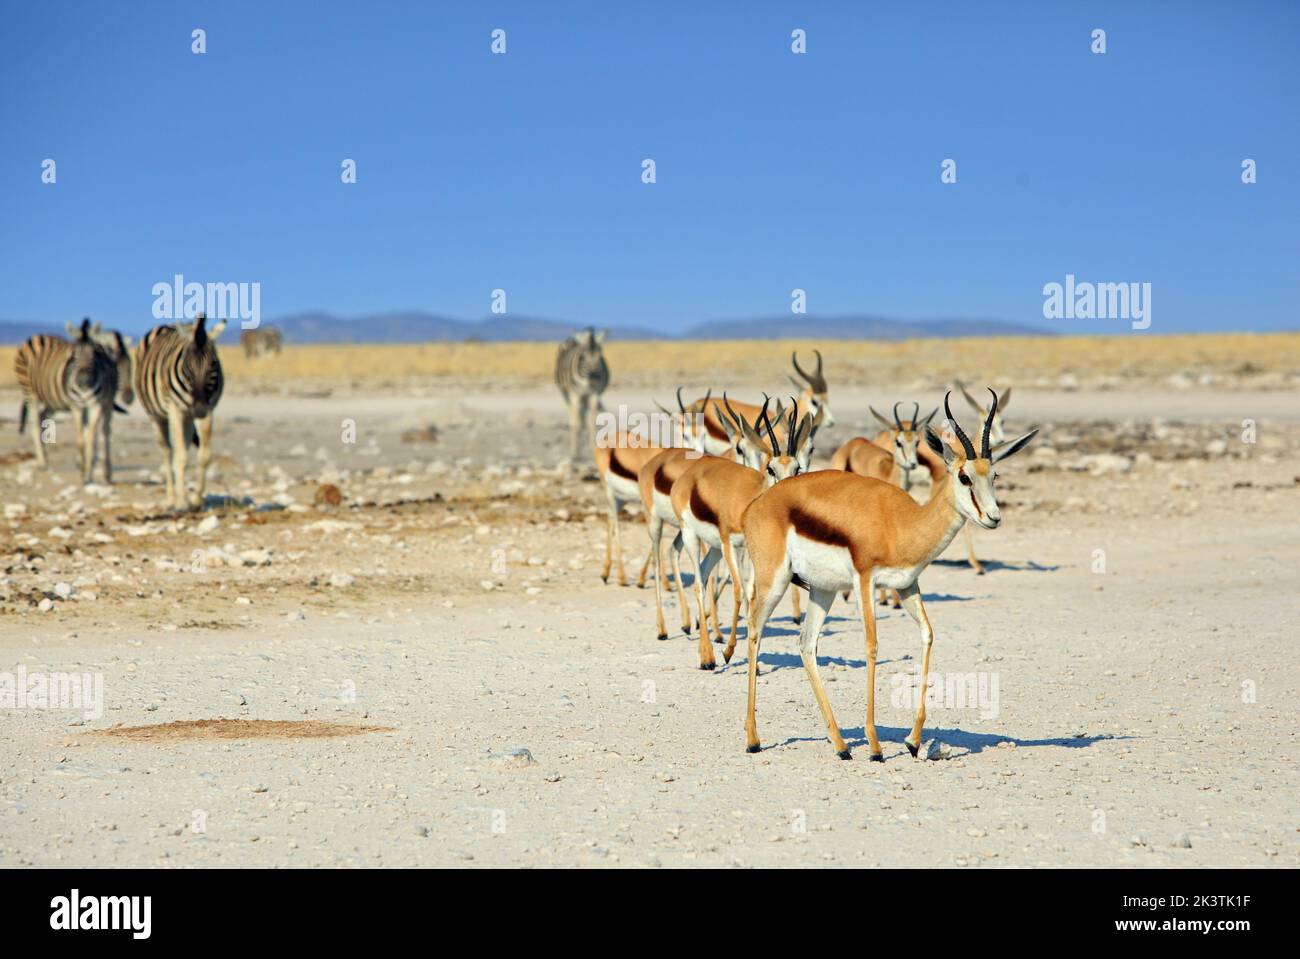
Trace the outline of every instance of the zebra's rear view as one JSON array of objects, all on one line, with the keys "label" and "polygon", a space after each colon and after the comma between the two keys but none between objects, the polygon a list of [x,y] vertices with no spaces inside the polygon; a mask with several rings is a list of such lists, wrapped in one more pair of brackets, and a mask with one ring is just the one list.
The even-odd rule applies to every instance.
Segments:
[{"label": "zebra's rear view", "polygon": [[[42,334],[30,337],[15,354],[15,373],[23,396],[19,419],[19,433],[26,429],[29,411],[35,414],[32,433],[37,461],[43,466],[49,466],[45,448],[52,425],[50,418],[54,412],[72,412],[79,462],[84,483],[90,483],[97,454],[99,434],[103,436],[104,455],[102,476],[104,483],[111,483],[111,420],[119,387],[120,358],[96,339],[102,332],[99,324],[92,325],[88,317],[78,326],[67,324],[71,342],[58,336]],[[129,384],[121,397],[124,404],[131,401]],[[113,333],[119,345],[122,337]]]},{"label": "zebra's rear view", "polygon": [[[215,342],[225,327],[225,320],[219,321],[209,332],[204,315],[200,314],[194,322],[154,327],[139,343],[136,361],[136,389],[143,407],[154,422],[163,456],[163,470],[169,503],[178,509],[197,509],[202,505],[206,486],[206,474],[211,458],[212,414],[222,394],[224,380]],[[185,478],[188,445],[198,446],[198,466],[195,492],[187,498]]]},{"label": "zebra's rear view", "polygon": [[594,415],[600,405],[600,396],[609,384],[609,372],[602,349],[607,330],[597,333],[592,327],[571,336],[560,345],[556,363],[555,378],[569,411],[571,448],[570,459],[576,462],[584,445],[589,447],[594,431]]}]

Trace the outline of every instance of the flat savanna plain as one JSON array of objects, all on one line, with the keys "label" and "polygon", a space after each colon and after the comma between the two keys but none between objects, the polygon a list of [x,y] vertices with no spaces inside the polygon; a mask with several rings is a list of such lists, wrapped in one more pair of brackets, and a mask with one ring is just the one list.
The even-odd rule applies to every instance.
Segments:
[{"label": "flat savanna plain", "polygon": [[[926,725],[947,759],[914,761],[901,745],[913,710],[903,695],[920,647],[904,613],[881,607],[877,719],[887,762],[866,763],[864,643],[853,604],[836,601],[819,659],[855,761],[835,760],[801,666],[786,599],[760,654],[758,717],[764,752],[744,753],[745,642],[729,667],[700,672],[693,637],[655,641],[653,590],[601,584],[605,505],[588,471],[567,468],[565,415],[550,380],[552,346],[302,347],[250,361],[224,343],[227,389],[218,412],[208,510],[180,517],[163,511],[157,448],[139,406],[114,420],[116,485],[83,487],[75,476],[70,422],[58,420],[50,473],[37,469],[11,415],[0,419],[0,674],[88,673],[103,677],[104,713],[38,708],[0,709],[0,864],[142,866],[269,865],[773,866],[1297,866],[1298,516],[1300,512],[1300,335],[865,343],[611,344],[607,408],[642,411],[713,384],[746,399],[784,388],[790,348],[821,347],[837,424],[817,437],[818,466],[849,436],[876,430],[867,407],[914,399],[928,412],[952,378],[1015,389],[1006,415],[1010,433],[1041,425],[1040,439],[1001,469],[1002,529],[974,535],[986,576],[967,568],[962,536],[921,579],[936,638],[933,668],[939,691]],[[623,517],[628,576],[634,582],[647,545],[640,516]],[[0,405],[17,412],[17,389],[4,378]],[[339,504],[315,504],[324,483],[338,487]],[[722,368],[747,370],[734,384],[713,380]],[[10,377],[12,351],[0,351],[0,375]]]}]

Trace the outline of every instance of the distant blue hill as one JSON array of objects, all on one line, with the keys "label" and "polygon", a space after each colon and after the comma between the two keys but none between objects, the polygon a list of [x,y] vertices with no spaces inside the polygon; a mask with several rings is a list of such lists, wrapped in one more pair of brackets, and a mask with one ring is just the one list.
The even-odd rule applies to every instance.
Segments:
[{"label": "distant blue hill", "polygon": [[[508,314],[468,321],[422,312],[410,311],[385,313],[347,318],[324,312],[299,313],[263,321],[282,330],[286,343],[557,342],[585,324]],[[896,340],[919,338],[1010,336],[1052,336],[1056,332],[1040,327],[997,320],[965,319],[903,321],[868,315],[816,316],[785,315],[747,319],[717,320],[696,324],[677,335],[649,328],[608,324],[611,340],[785,339],[794,338]],[[0,322],[0,344],[15,344],[38,332],[62,333],[62,322]],[[232,321],[221,340],[231,342],[238,339],[239,325]],[[122,331],[137,337],[147,330],[147,325],[121,326]]]}]

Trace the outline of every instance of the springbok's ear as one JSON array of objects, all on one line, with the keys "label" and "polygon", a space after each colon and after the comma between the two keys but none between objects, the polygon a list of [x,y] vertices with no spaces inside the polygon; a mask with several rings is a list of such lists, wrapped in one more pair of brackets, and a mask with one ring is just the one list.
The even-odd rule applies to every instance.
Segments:
[{"label": "springbok's ear", "polygon": [[877,411],[873,407],[869,406],[869,409],[873,416],[888,430],[892,431],[896,429],[896,425],[891,421],[884,417]]},{"label": "springbok's ear", "polygon": [[976,400],[967,390],[962,382],[957,381],[956,384],[963,395],[970,405],[981,417],[984,416],[984,410]]},{"label": "springbok's ear", "polygon": [[1034,429],[1018,439],[1008,444],[1002,446],[992,454],[992,461],[996,463],[1018,452],[1026,446],[1040,430]]},{"label": "springbok's ear", "polygon": [[929,415],[922,420],[919,426],[923,428],[928,426],[933,418],[939,410],[937,406]]},{"label": "springbok's ear", "polygon": [[942,457],[946,464],[951,464],[955,459],[955,454],[953,451],[932,428],[927,425],[924,430],[924,435],[926,443],[933,453]]},{"label": "springbok's ear", "polygon": [[999,396],[999,410],[1004,411],[1009,403],[1012,391],[1012,387],[1008,387],[1005,392]]},{"label": "springbok's ear", "polygon": [[215,326],[211,327],[208,333],[209,337],[214,340],[220,337],[227,324],[227,319],[222,319],[217,322]]},{"label": "springbok's ear", "polygon": [[65,324],[65,328],[68,335],[75,338],[80,335],[80,330],[78,325],[69,322]]},{"label": "springbok's ear", "polygon": [[802,390],[806,388],[806,384],[798,380],[793,376],[787,374],[787,378],[790,383],[798,389]]},{"label": "springbok's ear", "polygon": [[608,333],[608,329],[604,329],[595,335],[594,342],[598,345],[603,345],[607,337]]}]

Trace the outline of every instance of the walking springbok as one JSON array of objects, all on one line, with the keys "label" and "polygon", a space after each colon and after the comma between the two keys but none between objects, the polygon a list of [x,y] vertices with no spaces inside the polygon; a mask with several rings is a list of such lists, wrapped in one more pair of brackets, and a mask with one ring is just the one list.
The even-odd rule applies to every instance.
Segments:
[{"label": "walking springbok", "polygon": [[[828,402],[828,387],[823,374],[822,356],[818,350],[814,350],[817,362],[814,372],[809,373],[799,365],[796,351],[791,357],[793,368],[803,382],[790,375],[789,380],[801,391],[794,400],[799,422],[805,413],[819,418],[820,427],[832,427],[835,421]],[[725,416],[718,411],[716,403],[709,405],[705,400],[697,400],[688,409],[703,413],[704,437],[704,450],[711,455],[724,456],[731,444],[730,429]],[[762,406],[734,401],[730,407],[753,428],[757,428]],[[785,418],[773,425],[780,441],[785,442]]]},{"label": "walking springbok", "polygon": [[[922,647],[920,690],[926,689],[934,633],[922,601],[918,576],[947,546],[967,520],[987,529],[996,529],[1002,521],[994,491],[995,463],[1015,454],[1031,441],[1037,429],[992,452],[989,439],[997,403],[995,393],[978,452],[952,416],[945,396],[944,409],[962,449],[955,451],[927,428],[926,444],[944,459],[947,473],[924,506],[896,486],[842,472],[821,471],[791,478],[763,493],[746,510],[742,525],[752,567],[746,588],[749,595],[747,752],[760,751],[755,715],[757,663],[764,628],[775,606],[791,582],[811,590],[810,607],[800,635],[800,654],[835,751],[841,760],[851,758],[833,714],[818,671],[816,658],[819,633],[838,590],[851,589],[857,597],[866,644],[868,691],[865,729],[872,761],[884,761],[873,718],[877,643],[873,604],[867,600],[874,584],[899,589],[905,608],[919,628]],[[914,725],[904,743],[914,758],[919,752],[926,709],[921,695]]]},{"label": "walking springbok", "polygon": [[80,325],[66,324],[72,342],[58,336],[41,334],[28,338],[16,352],[14,362],[15,373],[22,395],[18,432],[25,432],[29,410],[35,413],[32,434],[37,462],[48,468],[43,424],[55,411],[70,411],[73,417],[79,465],[84,483],[90,483],[93,475],[100,433],[103,437],[104,455],[102,475],[104,483],[111,484],[111,418],[114,411],[126,413],[125,407],[133,398],[130,382],[130,358],[120,333],[112,330],[108,336],[87,318]]},{"label": "walking springbok", "polygon": [[600,397],[609,384],[609,372],[603,352],[603,344],[607,331],[596,332],[592,327],[571,336],[560,345],[557,355],[554,377],[569,411],[570,437],[570,459],[576,463],[584,437],[590,441],[594,435],[594,419],[600,405]]},{"label": "walking springbok", "polygon": [[[211,439],[214,410],[222,394],[224,379],[215,342],[227,324],[221,319],[209,332],[204,314],[199,314],[193,323],[167,324],[155,327],[142,339],[137,349],[136,368],[136,390],[143,406],[154,422],[163,459],[163,470],[169,504],[180,510],[201,508],[205,494],[207,470],[211,459]],[[198,446],[196,490],[187,500],[185,475],[188,444]]]},{"label": "walking springbok", "polygon": [[[1003,415],[1011,394],[1011,386],[994,403],[990,442],[995,450],[1005,441],[1005,431]],[[930,473],[932,485],[947,472],[942,458],[923,447],[920,452],[922,461]],[[972,527],[966,526],[964,533],[964,539],[968,554],[968,560],[971,567],[978,575],[984,575],[985,570],[976,555]],[[959,380],[955,384],[983,422],[988,416],[990,411],[981,405],[966,389]]]},{"label": "walking springbok", "polygon": [[[796,423],[797,409],[790,409],[786,426],[786,446],[783,453],[767,413],[767,397],[760,413],[760,428],[765,428],[771,453],[757,431],[727,403],[724,393],[724,403],[737,451],[744,460],[743,464],[720,460],[698,461],[672,485],[670,497],[682,534],[685,551],[696,567],[696,599],[704,619],[704,584],[720,557],[725,559],[733,584],[733,612],[729,638],[723,654],[724,662],[729,662],[734,651],[742,594],[735,550],[744,546],[741,520],[747,505],[764,491],[780,481],[808,471],[815,428],[811,414]],[[704,630],[700,630],[700,669],[712,670],[716,665],[711,644]]]},{"label": "walking springbok", "polygon": [[[634,434],[620,432],[614,438],[612,445],[598,443],[594,450],[594,459],[608,503],[608,514],[605,557],[601,574],[602,581],[608,583],[612,551],[617,551],[618,584],[626,587],[627,581],[624,566],[619,515],[623,504],[642,500],[637,476],[642,467],[657,454],[667,451],[665,447],[650,444],[647,440]],[[638,587],[644,587],[647,569],[651,558],[648,552],[638,577]]]}]

